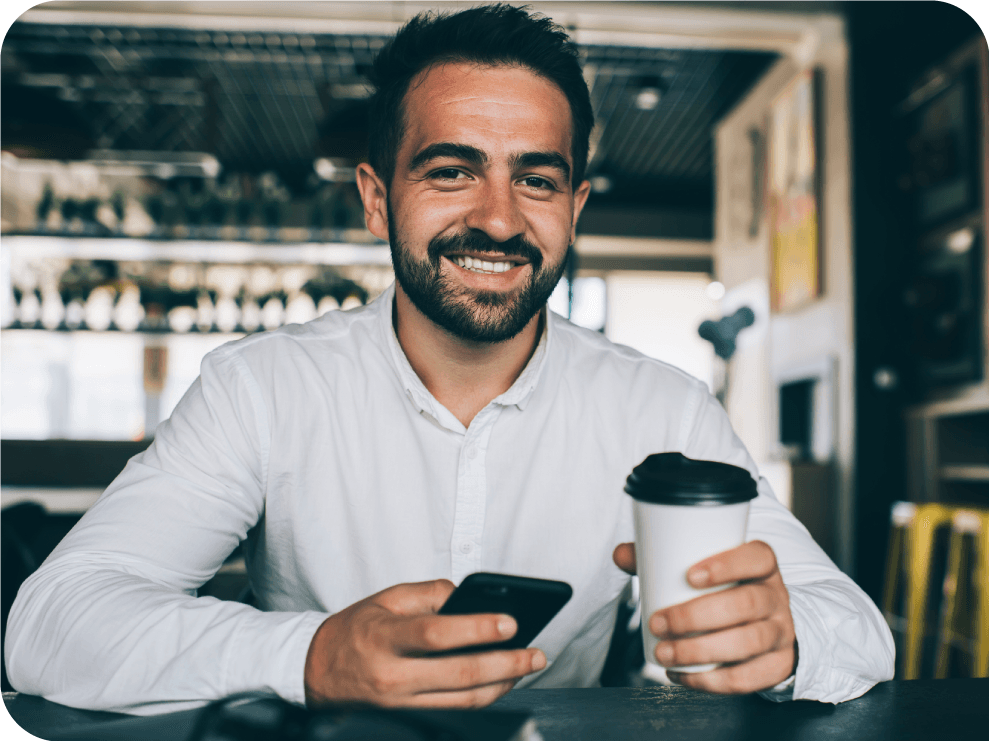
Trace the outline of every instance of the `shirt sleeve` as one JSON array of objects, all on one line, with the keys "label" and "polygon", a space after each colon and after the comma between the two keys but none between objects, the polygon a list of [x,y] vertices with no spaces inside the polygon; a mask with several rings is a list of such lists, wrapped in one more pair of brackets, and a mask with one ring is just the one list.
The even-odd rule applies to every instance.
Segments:
[{"label": "shirt sleeve", "polygon": [[22,586],[10,611],[5,644],[8,677],[15,688],[68,706],[147,714],[185,709],[242,691],[275,694],[291,702],[304,704],[304,664],[311,638],[327,615],[316,612],[262,612],[247,605],[196,596],[196,590],[217,572],[225,559],[263,515],[269,420],[259,389],[241,356],[226,346],[206,357],[200,376],[180,402],[171,418],[158,428],[153,445],[133,459],[35,573]]},{"label": "shirt sleeve", "polygon": [[687,421],[689,429],[682,454],[692,458],[722,461],[748,469],[758,482],[758,496],[751,503],[747,539],[766,541],[774,550],[784,582],[787,586],[799,650],[798,666],[792,683],[785,682],[760,694],[770,700],[807,699],[836,703],[861,696],[878,682],[892,679],[894,671],[894,644],[889,628],[877,607],[858,585],[838,568],[812,538],[807,530],[775,497],[766,479],[760,477],[755,463],[731,428],[727,415],[718,402],[703,388],[692,419]]}]

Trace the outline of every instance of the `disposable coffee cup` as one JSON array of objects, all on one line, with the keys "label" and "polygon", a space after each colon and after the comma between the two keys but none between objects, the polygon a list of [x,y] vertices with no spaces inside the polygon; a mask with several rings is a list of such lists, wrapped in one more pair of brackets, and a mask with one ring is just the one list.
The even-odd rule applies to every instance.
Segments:
[{"label": "disposable coffee cup", "polygon": [[[702,589],[692,587],[685,576],[690,567],[715,554],[737,547],[745,542],[749,503],[757,494],[756,483],[746,469],[724,463],[690,459],[679,453],[661,453],[648,456],[627,478],[625,491],[633,497],[636,560],[639,585],[643,640],[648,673],[662,681],[670,683],[655,657],[657,639],[648,628],[648,620],[657,610],[688,601],[701,595],[727,588],[731,584]],[[716,663],[669,668],[679,672],[703,672],[716,668]]]}]

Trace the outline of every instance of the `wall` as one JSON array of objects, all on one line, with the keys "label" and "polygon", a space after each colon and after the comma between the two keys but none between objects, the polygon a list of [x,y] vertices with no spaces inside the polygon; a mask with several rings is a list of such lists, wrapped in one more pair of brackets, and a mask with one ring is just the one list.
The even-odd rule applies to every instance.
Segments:
[{"label": "wall", "polygon": [[823,72],[822,116],[818,165],[823,174],[820,210],[823,290],[820,298],[787,313],[761,317],[762,325],[743,331],[732,364],[728,411],[736,430],[772,482],[782,487],[788,477],[776,446],[778,423],[777,383],[781,379],[806,373],[831,375],[831,425],[824,425],[828,440],[816,441],[816,457],[829,457],[835,466],[837,549],[834,556],[841,569],[851,572],[853,564],[854,389],[852,381],[854,367],[849,124],[846,47],[842,20],[822,15],[808,20],[808,43],[776,64],[741,103],[722,122],[716,130],[716,183],[715,276],[729,289],[725,299],[741,295],[767,303],[770,277],[770,243],[765,217],[754,237],[748,232],[752,213],[752,144],[748,133],[753,127],[765,131],[765,120],[773,101],[802,70],[815,67]]}]

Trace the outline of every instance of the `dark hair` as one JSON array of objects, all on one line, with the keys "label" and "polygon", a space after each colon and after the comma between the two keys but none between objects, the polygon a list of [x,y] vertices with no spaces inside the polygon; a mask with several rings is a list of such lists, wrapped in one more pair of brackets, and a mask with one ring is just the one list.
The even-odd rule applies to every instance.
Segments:
[{"label": "dark hair", "polygon": [[593,115],[588,90],[579,65],[577,48],[562,28],[545,16],[531,14],[525,9],[503,3],[472,8],[453,14],[420,13],[399,30],[394,39],[384,46],[376,58],[370,76],[374,89],[369,108],[369,163],[390,188],[397,156],[405,129],[404,98],[413,79],[424,69],[443,62],[466,62],[490,65],[522,66],[556,84],[568,99],[572,121],[571,155],[573,162],[572,185],[582,182],[586,166]]}]

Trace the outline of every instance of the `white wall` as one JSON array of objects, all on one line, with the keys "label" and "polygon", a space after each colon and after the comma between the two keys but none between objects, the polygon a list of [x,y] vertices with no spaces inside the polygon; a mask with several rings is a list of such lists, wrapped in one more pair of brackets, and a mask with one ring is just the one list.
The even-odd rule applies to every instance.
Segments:
[{"label": "white wall", "polygon": [[700,337],[697,330],[703,320],[719,318],[717,303],[707,296],[707,287],[712,280],[706,273],[672,273],[613,271],[606,276],[608,306],[606,334],[612,341],[632,347],[649,356],[667,362],[706,382],[710,390],[713,386],[714,364],[713,345]]},{"label": "white wall", "polygon": [[765,129],[765,119],[773,101],[803,68],[820,68],[823,72],[823,139],[818,162],[823,172],[823,191],[820,204],[822,233],[823,289],[821,297],[796,310],[770,315],[767,331],[756,342],[740,348],[733,361],[728,411],[737,431],[759,464],[779,475],[778,455],[774,448],[778,426],[777,381],[803,368],[828,368],[832,370],[833,414],[831,432],[837,475],[839,566],[850,571],[853,533],[854,401],[853,374],[854,368],[849,121],[848,117],[847,54],[842,22],[836,17],[822,16],[811,22],[810,42],[797,53],[780,60],[737,108],[721,122],[716,133],[716,181],[715,274],[728,290],[762,283],[767,292],[770,278],[770,243],[765,219],[757,236],[749,236],[752,154],[749,131],[753,127]]}]

